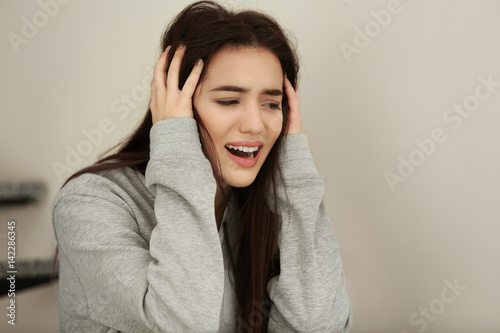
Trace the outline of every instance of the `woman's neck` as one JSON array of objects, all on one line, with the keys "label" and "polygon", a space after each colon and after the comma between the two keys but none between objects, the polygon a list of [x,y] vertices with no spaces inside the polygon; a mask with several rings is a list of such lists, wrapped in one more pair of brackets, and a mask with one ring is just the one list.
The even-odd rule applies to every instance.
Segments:
[{"label": "woman's neck", "polygon": [[[219,232],[226,205],[227,207],[229,196],[229,186],[225,184],[224,183],[224,188],[222,189],[218,184],[214,202],[215,210],[215,215],[216,219],[217,229]],[[223,194],[225,193],[226,195]]]}]

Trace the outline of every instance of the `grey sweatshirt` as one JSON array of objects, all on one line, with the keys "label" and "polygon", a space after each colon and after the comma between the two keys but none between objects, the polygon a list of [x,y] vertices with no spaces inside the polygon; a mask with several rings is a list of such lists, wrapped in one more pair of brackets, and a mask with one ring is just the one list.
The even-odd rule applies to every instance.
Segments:
[{"label": "grey sweatshirt", "polygon": [[[224,238],[217,229],[214,210],[216,184],[210,163],[202,153],[196,121],[188,118],[177,118],[156,122],[150,132],[150,158],[145,175],[127,167],[83,175],[71,181],[57,193],[53,206],[53,224],[59,248],[60,271],[59,282],[60,330],[66,332],[218,332],[223,330],[224,320],[234,309],[234,295],[225,271]],[[351,309],[346,290],[340,254],[334,236],[334,232],[323,203],[323,183],[314,166],[305,135],[291,135],[286,137],[281,161],[288,197],[280,189],[278,204],[282,224],[279,237],[280,259],[280,274],[269,281],[267,287],[272,302],[268,332],[349,332],[351,325]],[[240,318],[240,324],[249,326],[263,316],[255,313],[251,318]],[[234,223],[224,214],[224,223]]]}]

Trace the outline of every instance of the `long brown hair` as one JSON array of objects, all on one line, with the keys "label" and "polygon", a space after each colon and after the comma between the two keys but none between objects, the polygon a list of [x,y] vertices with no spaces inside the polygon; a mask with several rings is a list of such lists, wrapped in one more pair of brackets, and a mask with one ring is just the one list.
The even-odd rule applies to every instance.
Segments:
[{"label": "long brown hair", "polygon": [[[283,94],[282,104],[283,120],[282,131],[253,183],[245,188],[231,188],[229,195],[233,197],[236,204],[239,229],[232,251],[237,260],[231,264],[235,277],[237,304],[236,318],[237,332],[267,332],[267,327],[271,302],[266,288],[268,281],[280,272],[278,241],[280,222],[277,212],[277,184],[282,181],[279,158],[287,123],[289,108],[286,94]],[[272,18],[262,13],[248,10],[239,12],[231,11],[212,1],[199,1],[188,6],[169,24],[163,34],[161,43],[162,51],[170,44],[174,51],[181,42],[186,48],[179,75],[179,89],[183,86],[197,59],[202,58],[205,64],[200,79],[200,83],[205,76],[213,56],[225,47],[260,47],[268,49],[279,59],[283,72],[295,87],[299,67],[295,49],[277,22]],[[95,164],[78,171],[66,180],[63,186],[70,180],[83,174],[123,167],[130,167],[144,174],[149,160],[149,135],[152,125],[152,118],[150,108],[138,128],[120,144],[115,147],[118,151],[98,160]],[[198,123],[203,150],[215,171],[219,168],[217,158],[207,131],[193,105],[194,116]],[[214,172],[219,185],[222,181],[216,175],[221,173]]]}]

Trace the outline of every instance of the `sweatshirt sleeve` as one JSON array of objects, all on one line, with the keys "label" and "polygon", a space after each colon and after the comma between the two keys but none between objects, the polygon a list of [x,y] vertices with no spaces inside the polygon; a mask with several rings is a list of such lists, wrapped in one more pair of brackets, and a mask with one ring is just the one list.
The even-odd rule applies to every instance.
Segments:
[{"label": "sweatshirt sleeve", "polygon": [[[56,199],[53,211],[54,227],[59,247],[76,273],[86,297],[88,318],[123,332],[214,332],[218,330],[224,283],[224,270],[221,248],[214,217],[214,200],[216,185],[210,164],[202,152],[195,119],[177,118],[156,122],[150,131],[151,145],[150,159],[145,174],[146,187],[154,196],[154,213],[157,224],[152,231],[149,246],[140,235],[132,210],[120,196],[119,190],[103,178],[92,190],[87,189],[68,194]],[[82,175],[94,178],[98,175]]]},{"label": "sweatshirt sleeve", "polygon": [[321,332],[340,333],[349,332],[351,325],[351,307],[348,299],[340,254],[334,236],[334,231],[322,200],[324,189],[322,180],[315,167],[309,151],[306,136],[299,134],[286,137],[281,163],[286,190],[282,186],[278,186],[278,208],[282,223],[279,242],[280,256],[280,274],[271,279],[268,284],[268,291],[273,304],[270,311],[269,332]]}]

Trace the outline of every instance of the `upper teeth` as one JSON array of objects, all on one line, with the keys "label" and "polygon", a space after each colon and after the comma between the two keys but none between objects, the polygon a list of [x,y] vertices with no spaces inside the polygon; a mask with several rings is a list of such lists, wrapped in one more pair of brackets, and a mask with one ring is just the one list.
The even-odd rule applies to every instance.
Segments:
[{"label": "upper teeth", "polygon": [[229,149],[239,150],[243,152],[254,152],[258,150],[259,148],[258,146],[254,147],[235,146],[230,145],[226,145],[226,147],[231,148]]}]

